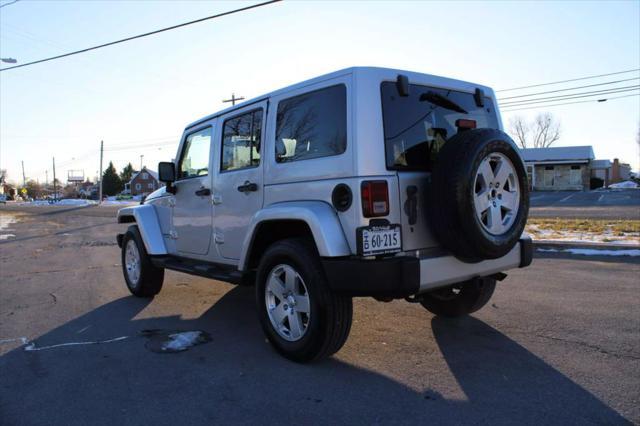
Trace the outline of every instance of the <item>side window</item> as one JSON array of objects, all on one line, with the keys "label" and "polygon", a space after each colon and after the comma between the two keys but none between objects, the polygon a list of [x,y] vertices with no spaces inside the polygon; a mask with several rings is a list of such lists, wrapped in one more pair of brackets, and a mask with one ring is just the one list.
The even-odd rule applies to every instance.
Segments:
[{"label": "side window", "polygon": [[183,153],[178,166],[178,179],[182,179],[208,175],[209,152],[211,141],[211,127],[210,127],[188,135],[183,148]]},{"label": "side window", "polygon": [[221,171],[227,171],[259,166],[260,162],[260,146],[262,117],[263,111],[260,109],[224,121],[222,146],[221,167]]},{"label": "side window", "polygon": [[278,105],[276,123],[276,139],[275,146],[277,162],[295,161],[341,154],[346,150],[347,134],[347,120],[346,87],[341,84],[280,101]]}]

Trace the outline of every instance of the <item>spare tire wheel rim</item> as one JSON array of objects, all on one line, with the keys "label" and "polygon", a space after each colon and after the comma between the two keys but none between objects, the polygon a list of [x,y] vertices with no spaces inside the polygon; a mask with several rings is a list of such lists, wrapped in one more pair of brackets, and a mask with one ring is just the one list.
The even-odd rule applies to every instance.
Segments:
[{"label": "spare tire wheel rim", "polygon": [[480,163],[475,176],[473,191],[475,216],[484,230],[492,235],[499,236],[508,232],[515,222],[520,205],[520,186],[517,172],[511,160],[502,153],[494,152],[486,156]]},{"label": "spare tire wheel rim", "polygon": [[268,317],[273,327],[280,337],[291,342],[300,340],[307,332],[310,322],[310,296],[304,281],[301,276],[292,266],[285,264],[279,264],[272,269],[267,278],[265,289],[265,301]]}]

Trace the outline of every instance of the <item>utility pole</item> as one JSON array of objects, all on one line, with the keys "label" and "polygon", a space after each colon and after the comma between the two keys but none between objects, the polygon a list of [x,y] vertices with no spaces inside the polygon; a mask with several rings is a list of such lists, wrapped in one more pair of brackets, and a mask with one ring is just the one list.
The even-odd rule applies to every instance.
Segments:
[{"label": "utility pole", "polygon": [[231,99],[226,100],[222,100],[223,103],[226,103],[231,102],[233,107],[235,105],[236,101],[240,101],[245,99],[244,97],[240,97],[236,98],[234,93],[232,93],[232,95]]},{"label": "utility pole", "polygon": [[140,155],[140,169],[138,170],[142,171],[143,165],[143,159],[144,155]]},{"label": "utility pole", "polygon": [[26,181],[24,169],[24,161],[22,159],[22,166],[23,182],[23,188],[27,187],[26,186]]},{"label": "utility pole", "polygon": [[54,194],[54,202],[58,201],[57,200],[57,190],[55,166],[55,157],[53,157],[53,176]]},{"label": "utility pole", "polygon": [[99,204],[103,203],[102,202],[103,194],[103,141],[101,141],[100,150],[100,172],[99,177],[100,181],[99,192]]},{"label": "utility pole", "polygon": [[45,185],[48,189],[48,170],[45,170],[46,179],[45,184]]}]

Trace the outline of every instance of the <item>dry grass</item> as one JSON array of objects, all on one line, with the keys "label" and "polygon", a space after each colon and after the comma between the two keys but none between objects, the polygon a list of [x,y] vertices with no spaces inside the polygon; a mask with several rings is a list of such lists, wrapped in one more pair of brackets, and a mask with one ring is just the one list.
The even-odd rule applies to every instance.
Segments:
[{"label": "dry grass", "polygon": [[543,218],[529,218],[527,224],[527,228],[538,229],[543,229],[553,231],[580,232],[598,234],[610,234],[619,236],[623,236],[629,234],[640,233],[640,220],[604,220],[582,219],[567,219],[557,218],[553,219]]}]

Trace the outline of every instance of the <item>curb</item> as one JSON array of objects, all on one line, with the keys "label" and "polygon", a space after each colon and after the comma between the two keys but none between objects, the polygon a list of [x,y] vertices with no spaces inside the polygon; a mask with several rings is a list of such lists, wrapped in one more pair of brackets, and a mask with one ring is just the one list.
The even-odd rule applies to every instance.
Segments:
[{"label": "curb", "polygon": [[573,248],[580,248],[608,250],[635,250],[640,249],[640,245],[633,244],[607,243],[599,243],[575,241],[542,240],[532,240],[535,247]]}]

